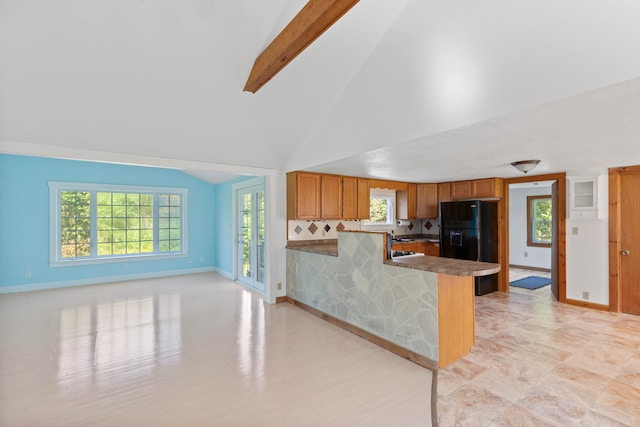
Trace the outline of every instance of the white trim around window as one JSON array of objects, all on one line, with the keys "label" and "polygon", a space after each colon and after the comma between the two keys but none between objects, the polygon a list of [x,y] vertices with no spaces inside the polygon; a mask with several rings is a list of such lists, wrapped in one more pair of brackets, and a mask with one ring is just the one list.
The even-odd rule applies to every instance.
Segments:
[{"label": "white trim around window", "polygon": [[[96,184],[51,181],[49,185],[50,229],[50,266],[54,267],[175,258],[188,257],[187,196],[189,191],[185,188],[160,187]],[[78,245],[78,239],[71,245],[63,244],[63,221],[62,208],[69,206],[61,200],[63,193],[83,193],[82,207],[75,213],[82,211],[82,231],[85,241]],[[99,214],[98,199],[107,197],[113,192],[113,197],[127,195],[126,209],[128,213],[130,208],[148,211],[145,215],[139,213],[116,218]],[[108,219],[123,221],[127,224],[122,228],[105,230],[97,223]],[[123,207],[112,202],[100,202],[102,208]],[[127,234],[125,240],[114,243],[116,232]],[[129,204],[129,196],[133,198],[139,196],[139,204]],[[63,246],[76,251],[71,255],[67,252],[63,255]],[[138,221],[147,225],[131,226],[129,221]],[[105,239],[106,234],[111,238]],[[123,243],[127,248],[122,249]],[[137,245],[138,249],[131,249]]]},{"label": "white trim around window", "polygon": [[[387,201],[387,215],[386,213],[387,222],[383,222],[373,223],[368,220],[363,220],[360,228],[372,231],[389,231],[395,226],[396,214],[396,190],[380,189],[376,188],[370,190],[370,199],[381,199]],[[373,218],[376,216],[372,214],[369,218]]]}]

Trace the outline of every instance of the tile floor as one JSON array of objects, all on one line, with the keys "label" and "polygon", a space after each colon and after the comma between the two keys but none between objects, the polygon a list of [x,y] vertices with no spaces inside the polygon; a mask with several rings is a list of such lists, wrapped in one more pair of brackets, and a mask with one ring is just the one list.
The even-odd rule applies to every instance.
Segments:
[{"label": "tile floor", "polygon": [[[438,375],[438,413],[441,427],[458,426],[640,426],[640,316],[611,313],[558,303],[552,300],[548,286],[533,291],[511,287],[510,294],[494,293],[476,298],[476,344],[471,354],[440,371]],[[513,271],[515,279],[528,275],[529,272]],[[531,272],[536,275],[544,275],[539,272]]]}]

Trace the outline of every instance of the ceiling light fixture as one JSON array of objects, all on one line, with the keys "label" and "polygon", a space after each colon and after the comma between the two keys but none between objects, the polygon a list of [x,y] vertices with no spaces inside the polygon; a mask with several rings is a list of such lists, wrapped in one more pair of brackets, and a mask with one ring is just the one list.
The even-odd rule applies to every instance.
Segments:
[{"label": "ceiling light fixture", "polygon": [[522,161],[512,162],[511,165],[515,167],[517,169],[525,174],[526,174],[535,168],[540,162],[540,160],[526,160]]}]

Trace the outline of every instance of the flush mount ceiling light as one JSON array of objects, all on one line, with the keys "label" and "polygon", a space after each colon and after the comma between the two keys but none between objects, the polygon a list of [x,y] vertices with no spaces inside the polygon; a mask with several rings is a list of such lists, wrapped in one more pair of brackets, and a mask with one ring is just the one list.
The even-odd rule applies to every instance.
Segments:
[{"label": "flush mount ceiling light", "polygon": [[513,162],[510,164],[515,167],[517,169],[525,174],[526,174],[535,168],[540,162],[540,160],[525,160],[521,161]]}]

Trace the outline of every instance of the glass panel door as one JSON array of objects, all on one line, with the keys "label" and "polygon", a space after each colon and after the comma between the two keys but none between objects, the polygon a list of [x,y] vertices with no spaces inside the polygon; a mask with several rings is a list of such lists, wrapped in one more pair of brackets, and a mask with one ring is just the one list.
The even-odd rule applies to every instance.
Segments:
[{"label": "glass panel door", "polygon": [[238,206],[237,255],[238,264],[237,268],[238,274],[238,281],[254,289],[263,294],[265,290],[266,274],[265,268],[266,264],[265,201],[264,186],[258,185],[249,187],[238,189],[236,195]]}]

